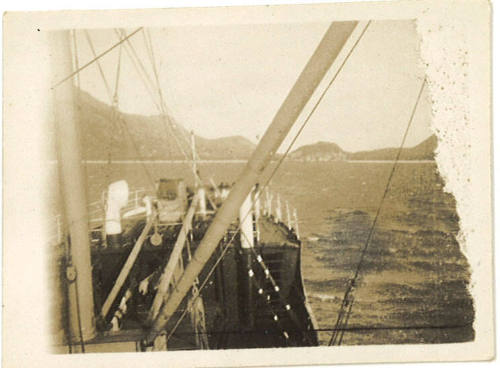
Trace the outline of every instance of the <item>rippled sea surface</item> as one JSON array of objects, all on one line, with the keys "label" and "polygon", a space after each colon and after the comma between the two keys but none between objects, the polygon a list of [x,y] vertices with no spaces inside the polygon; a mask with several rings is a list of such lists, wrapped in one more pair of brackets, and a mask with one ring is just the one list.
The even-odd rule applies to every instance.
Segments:
[{"label": "rippled sea surface", "polygon": [[[468,291],[470,273],[469,267],[456,239],[459,225],[454,198],[443,190],[443,182],[438,174],[434,163],[401,163],[397,167],[360,271],[360,275],[354,294],[355,300],[343,344],[445,343],[474,340],[472,324],[474,319],[473,301]],[[391,163],[323,162],[315,163],[285,162],[273,178],[271,185],[272,192],[280,193],[282,204],[286,200],[297,209],[300,225],[300,234],[303,242],[302,269],[307,294],[319,326],[321,344],[327,344],[348,282],[358,263],[392,167]],[[126,179],[131,187],[143,187],[160,177],[183,177],[192,182],[190,167],[186,164],[87,164],[89,201],[97,200],[107,181]],[[237,163],[206,163],[199,166],[202,177],[211,178],[216,182],[234,182],[245,164]]]}]

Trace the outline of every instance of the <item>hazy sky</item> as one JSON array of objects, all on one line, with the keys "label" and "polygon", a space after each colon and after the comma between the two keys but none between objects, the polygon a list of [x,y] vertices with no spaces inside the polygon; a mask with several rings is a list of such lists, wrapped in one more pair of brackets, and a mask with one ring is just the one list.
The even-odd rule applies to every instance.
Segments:
[{"label": "hazy sky", "polygon": [[[210,138],[232,135],[242,135],[256,142],[256,137],[262,135],[328,27],[327,23],[296,23],[292,24],[274,24],[226,26],[188,26],[149,30],[152,40],[163,92],[170,113],[178,122],[199,135]],[[372,23],[298,140],[296,146],[322,141],[332,141],[349,151],[379,148],[399,145],[418,93],[423,74],[418,55],[418,38],[414,23],[410,21],[378,21]],[[122,111],[149,115],[158,113],[123,48],[119,89],[119,106]],[[429,98],[425,90],[407,141],[407,146],[415,145],[431,134],[430,123],[431,119]],[[96,66],[92,66],[81,72],[81,87],[102,101],[110,102]],[[89,34],[99,54],[118,40],[112,30],[91,30]],[[102,58],[102,66],[110,84],[114,84],[119,48]],[[149,74],[153,76],[150,60],[147,56],[143,33],[138,33],[131,39]],[[91,59],[92,55],[83,32],[77,30],[77,42],[80,65]]]}]

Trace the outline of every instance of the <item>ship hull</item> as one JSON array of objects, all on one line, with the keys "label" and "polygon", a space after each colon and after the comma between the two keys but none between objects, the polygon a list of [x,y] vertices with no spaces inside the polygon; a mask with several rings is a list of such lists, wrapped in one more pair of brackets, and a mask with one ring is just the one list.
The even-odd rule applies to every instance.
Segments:
[{"label": "ship hull", "polygon": [[[160,350],[228,349],[245,348],[264,348],[294,346],[314,346],[318,344],[313,318],[308,307],[303,285],[300,264],[301,247],[298,238],[284,224],[275,222],[272,218],[263,217],[259,222],[260,239],[251,250],[241,248],[236,224],[232,227],[200,274],[198,285],[200,296],[193,299],[193,292],[189,293],[165,328],[167,339]],[[162,228],[162,243],[158,246],[151,244],[150,238],[145,242],[121,292],[113,304],[107,317],[98,320],[98,333],[96,337],[83,343],[65,337],[56,350],[60,352],[98,351],[143,351],[151,348],[142,344],[149,327],[148,315],[154,296],[154,290],[143,295],[137,291],[140,282],[156,271],[163,268],[171,255],[179,227],[175,225]],[[144,219],[129,224],[121,246],[105,246],[99,229],[92,231],[92,260],[95,314],[99,315],[100,310],[131,250],[145,225]],[[134,291],[134,297],[129,299],[118,330],[112,332],[111,321],[114,311],[119,310],[120,302],[127,290]],[[190,250],[195,251],[211,219],[196,222]],[[254,277],[248,277],[250,268]],[[183,261],[188,262],[187,253]]]}]

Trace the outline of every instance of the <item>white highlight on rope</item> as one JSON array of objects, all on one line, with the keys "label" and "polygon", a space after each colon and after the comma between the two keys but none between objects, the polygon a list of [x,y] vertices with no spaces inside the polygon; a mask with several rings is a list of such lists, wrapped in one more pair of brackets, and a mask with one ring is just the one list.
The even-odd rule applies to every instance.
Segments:
[{"label": "white highlight on rope", "polygon": [[114,316],[112,320],[111,319],[111,324],[112,326],[111,331],[118,331],[120,330],[119,323],[117,316]]},{"label": "white highlight on rope", "polygon": [[148,291],[149,285],[149,278],[145,278],[139,285],[139,291],[142,295],[146,295]]},{"label": "white highlight on rope", "polygon": [[127,299],[124,297],[123,296],[120,302],[119,309],[124,314],[125,314],[127,310]]}]

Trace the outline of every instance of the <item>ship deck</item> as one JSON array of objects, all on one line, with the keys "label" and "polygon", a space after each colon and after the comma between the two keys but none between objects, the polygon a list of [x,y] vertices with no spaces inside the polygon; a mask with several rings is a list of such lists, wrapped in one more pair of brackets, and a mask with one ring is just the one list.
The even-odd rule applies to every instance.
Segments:
[{"label": "ship deck", "polygon": [[273,217],[267,217],[261,216],[258,221],[258,225],[259,237],[263,246],[282,246],[299,247],[299,243],[295,233],[288,229],[288,228],[284,223],[280,222],[276,222]]}]

